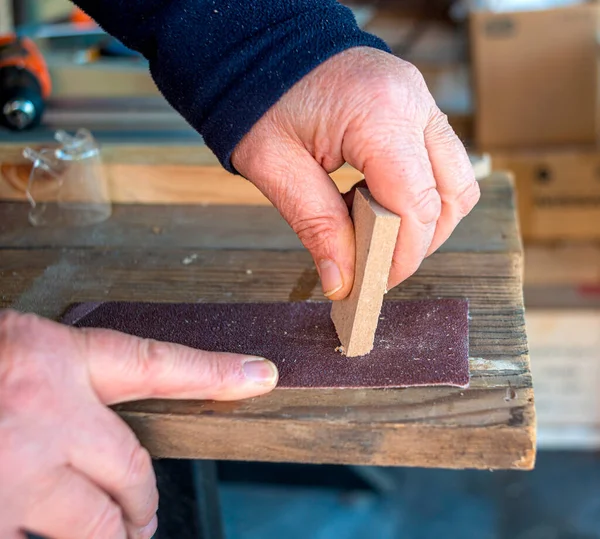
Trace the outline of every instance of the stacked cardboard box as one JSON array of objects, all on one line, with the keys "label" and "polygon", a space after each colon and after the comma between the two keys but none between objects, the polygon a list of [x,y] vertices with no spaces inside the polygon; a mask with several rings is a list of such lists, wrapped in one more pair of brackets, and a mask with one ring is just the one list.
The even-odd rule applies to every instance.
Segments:
[{"label": "stacked cardboard box", "polygon": [[522,234],[526,244],[525,285],[526,316],[539,425],[538,441],[541,447],[574,448],[600,448],[600,410],[598,396],[600,376],[600,245],[600,153],[598,142],[600,127],[598,43],[597,38],[600,5],[590,3],[542,11],[504,13],[474,12],[471,17],[470,36],[474,94],[476,103],[475,134],[478,149],[490,152],[493,170],[511,170],[515,177]]},{"label": "stacked cardboard box", "polygon": [[600,448],[600,328],[600,245],[592,243],[571,242],[552,246],[542,244],[526,246],[524,276],[527,332],[533,377],[538,423],[538,445],[545,448],[578,449]]},{"label": "stacked cardboard box", "polygon": [[600,127],[598,41],[600,6],[595,3],[541,11],[501,13],[473,12],[470,23],[471,52],[476,106],[475,132],[478,149],[490,152],[494,169],[509,169],[515,173],[524,240],[600,239],[600,151],[597,146]]},{"label": "stacked cardboard box", "polygon": [[600,396],[598,389],[600,382],[600,310],[528,309],[526,316],[536,400],[536,408],[539,427],[538,444],[545,448],[574,449],[594,449],[600,447]]},{"label": "stacked cardboard box", "polygon": [[491,156],[494,170],[509,170],[513,172],[517,186],[517,196],[522,236],[525,242],[584,240],[600,240],[600,150],[568,147],[542,150],[492,151]]}]

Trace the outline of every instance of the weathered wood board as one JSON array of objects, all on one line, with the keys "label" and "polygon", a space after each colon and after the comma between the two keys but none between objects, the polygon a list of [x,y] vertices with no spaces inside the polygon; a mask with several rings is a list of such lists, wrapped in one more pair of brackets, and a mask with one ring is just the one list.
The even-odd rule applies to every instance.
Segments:
[{"label": "weathered wood board", "polygon": [[[144,401],[115,407],[155,456],[253,460],[495,469],[500,468],[531,469],[535,458],[535,415],[523,307],[522,282],[523,256],[517,227],[511,179],[500,173],[482,181],[482,201],[441,250],[426,260],[415,275],[388,294],[391,299],[468,297],[472,319],[470,324],[471,388],[464,390],[438,387],[397,390],[278,390],[264,397],[229,403]],[[27,204],[0,202],[0,307],[11,307],[56,318],[73,302],[103,300],[183,302],[196,301],[238,302],[324,300],[312,260],[272,208],[228,205],[203,207],[117,206],[110,221],[90,228],[71,231],[33,229],[26,223]]]}]

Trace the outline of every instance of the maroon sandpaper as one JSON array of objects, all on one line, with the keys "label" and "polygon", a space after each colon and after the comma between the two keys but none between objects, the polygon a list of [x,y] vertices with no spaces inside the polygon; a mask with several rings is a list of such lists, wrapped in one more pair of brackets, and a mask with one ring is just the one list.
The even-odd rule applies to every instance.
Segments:
[{"label": "maroon sandpaper", "polygon": [[468,302],[459,298],[415,301],[386,301],[383,305],[372,352],[366,356],[349,358],[336,351],[339,341],[330,316],[331,304],[311,302],[285,303],[215,303],[180,304],[115,302],[78,304],[65,315],[63,322],[79,327],[97,327],[113,329],[142,337],[177,343],[204,350],[234,352],[265,357],[276,363],[280,373],[279,388],[375,388],[438,385],[465,387],[469,384],[468,341]]}]

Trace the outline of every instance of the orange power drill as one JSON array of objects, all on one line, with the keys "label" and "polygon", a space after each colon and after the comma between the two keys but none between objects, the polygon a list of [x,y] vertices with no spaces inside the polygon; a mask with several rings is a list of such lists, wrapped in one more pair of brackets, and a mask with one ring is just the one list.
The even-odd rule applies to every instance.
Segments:
[{"label": "orange power drill", "polygon": [[38,125],[42,117],[46,102],[51,92],[51,80],[47,65],[40,51],[31,39],[19,37],[13,34],[0,36],[0,124],[12,130],[24,130]]}]

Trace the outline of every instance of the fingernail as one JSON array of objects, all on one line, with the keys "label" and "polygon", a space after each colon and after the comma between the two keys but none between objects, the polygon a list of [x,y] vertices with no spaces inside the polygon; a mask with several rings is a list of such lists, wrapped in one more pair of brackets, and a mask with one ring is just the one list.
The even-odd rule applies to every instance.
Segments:
[{"label": "fingernail", "polygon": [[324,260],[319,263],[319,272],[321,279],[324,294],[327,298],[339,291],[343,286],[342,276],[339,268],[336,263],[331,260]]},{"label": "fingernail", "polygon": [[270,361],[263,358],[252,358],[245,361],[243,365],[243,370],[246,377],[248,379],[255,383],[268,386],[272,386],[275,385],[278,379],[278,372],[276,366]]},{"label": "fingernail", "polygon": [[145,526],[139,530],[138,536],[145,539],[149,539],[153,537],[157,529],[157,515],[154,515],[150,523]]}]

